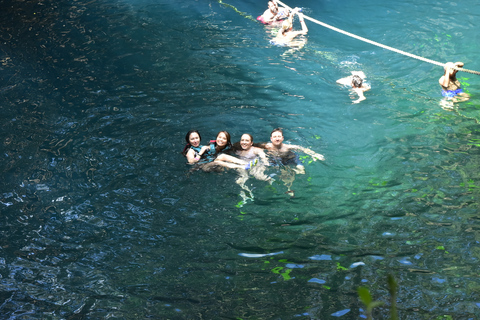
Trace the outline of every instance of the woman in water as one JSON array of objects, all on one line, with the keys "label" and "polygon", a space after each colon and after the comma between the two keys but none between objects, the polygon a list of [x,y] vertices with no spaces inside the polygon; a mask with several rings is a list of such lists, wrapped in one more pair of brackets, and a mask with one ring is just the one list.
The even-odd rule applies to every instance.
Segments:
[{"label": "woman in water", "polygon": [[268,160],[263,149],[253,146],[253,136],[247,133],[246,133],[241,136],[240,145],[241,149],[237,150],[236,153],[241,159],[248,160],[253,160],[259,157],[266,166],[268,164]]},{"label": "woman in water", "polygon": [[182,153],[186,157],[189,164],[193,164],[198,163],[202,164],[202,169],[207,171],[216,165],[234,169],[250,169],[254,164],[242,160],[226,154],[222,152],[231,148],[230,136],[228,132],[222,131],[218,133],[216,141],[209,146],[200,146],[201,138],[200,133],[196,130],[190,130],[185,137],[187,143]]},{"label": "woman in water", "polygon": [[[271,177],[264,174],[265,166],[268,165],[268,160],[264,151],[260,148],[253,146],[253,139],[252,135],[246,133],[241,136],[240,144],[239,142],[240,148],[237,149],[235,153],[243,160],[252,162],[256,163],[257,159],[260,159],[260,163],[253,169],[249,171],[256,179],[263,181],[268,181],[271,185],[275,180]],[[243,190],[241,194],[242,200],[239,204],[240,207],[248,200],[253,200],[253,193],[245,184],[249,177],[246,172],[242,172],[236,182],[240,187],[245,190],[251,195],[248,197]],[[237,146],[238,143],[234,144]]]},{"label": "woman in water", "polygon": [[[300,11],[299,13],[300,8],[295,8],[291,13],[287,19],[283,21],[282,26],[277,35],[274,39],[270,40],[270,43],[274,45],[285,46],[291,46],[293,45],[300,48],[304,46],[304,42],[293,42],[294,38],[300,35],[305,35],[308,33],[308,29],[305,23],[303,15]],[[296,13],[299,17],[302,28],[302,31],[293,31],[293,17]]]},{"label": "woman in water", "polygon": [[193,164],[199,162],[206,151],[209,150],[209,147],[200,145],[201,137],[199,131],[195,130],[191,130],[185,135],[186,144],[182,153],[186,157],[189,164]]}]

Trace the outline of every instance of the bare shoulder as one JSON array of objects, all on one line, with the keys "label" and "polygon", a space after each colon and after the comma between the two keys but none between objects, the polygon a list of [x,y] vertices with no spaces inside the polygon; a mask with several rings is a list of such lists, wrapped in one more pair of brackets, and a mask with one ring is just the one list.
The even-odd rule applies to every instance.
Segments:
[{"label": "bare shoulder", "polygon": [[283,148],[286,152],[287,151],[295,149],[302,149],[302,147],[298,145],[296,145],[284,143],[282,146],[282,150]]}]

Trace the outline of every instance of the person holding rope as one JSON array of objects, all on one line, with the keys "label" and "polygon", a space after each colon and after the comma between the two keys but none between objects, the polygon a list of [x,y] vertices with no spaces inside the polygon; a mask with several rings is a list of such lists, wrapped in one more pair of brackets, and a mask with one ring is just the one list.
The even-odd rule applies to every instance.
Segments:
[{"label": "person holding rope", "polygon": [[278,22],[280,22],[288,16],[288,9],[283,8],[279,9],[277,2],[274,0],[269,0],[268,3],[268,9],[260,16],[256,19],[264,24],[272,24]]},{"label": "person holding rope", "polygon": [[439,79],[439,83],[442,88],[442,94],[445,98],[445,100],[455,102],[460,102],[468,100],[470,96],[459,87],[461,86],[460,81],[456,79],[457,68],[461,68],[464,66],[464,62],[459,62],[453,63],[448,61],[444,66],[445,74]]},{"label": "person holding rope", "polygon": [[[308,33],[308,29],[305,23],[303,15],[300,11],[299,13],[300,8],[296,8],[292,10],[289,16],[282,24],[282,26],[277,35],[274,39],[270,40],[270,44],[281,46],[285,46],[293,44],[292,42],[294,38],[300,35],[305,35]],[[302,31],[293,31],[293,17],[295,14],[299,17],[302,28]],[[299,48],[303,47],[302,44]]]}]

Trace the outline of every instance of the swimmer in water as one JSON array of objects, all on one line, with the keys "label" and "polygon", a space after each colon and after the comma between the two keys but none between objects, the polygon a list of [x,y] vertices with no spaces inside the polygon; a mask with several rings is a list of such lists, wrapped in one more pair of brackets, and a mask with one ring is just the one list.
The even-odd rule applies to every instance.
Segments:
[{"label": "swimmer in water", "polygon": [[240,159],[251,162],[254,161],[258,161],[258,164],[252,169],[247,172],[245,171],[240,175],[236,182],[245,190],[250,194],[250,198],[246,196],[245,192],[242,191],[241,196],[243,199],[242,203],[244,203],[248,200],[253,200],[253,194],[251,190],[245,184],[249,177],[248,173],[255,177],[257,179],[263,181],[268,181],[271,185],[274,181],[273,177],[267,176],[264,172],[266,167],[269,163],[268,159],[263,149],[253,146],[253,136],[247,133],[246,133],[241,136],[241,139],[239,143],[235,143],[236,151],[236,155],[238,155]]},{"label": "swimmer in water", "polygon": [[351,76],[346,77],[340,79],[336,81],[338,83],[346,86],[350,86],[352,91],[354,92],[358,95],[358,99],[354,100],[353,103],[358,103],[366,99],[365,95],[364,97],[364,92],[369,90],[371,89],[370,85],[364,82],[365,78],[365,74],[361,71],[354,71]]},{"label": "swimmer in water", "polygon": [[[294,190],[291,190],[292,185],[295,178],[295,174],[305,174],[305,168],[298,156],[294,151],[301,151],[311,156],[313,161],[320,160],[325,160],[324,156],[304,147],[296,145],[287,144],[283,144],[284,138],[282,129],[276,128],[271,133],[270,143],[266,143],[265,147],[268,151],[270,158],[270,164],[274,166],[280,166],[281,174],[281,178],[288,190],[286,193],[293,197],[294,197]],[[293,165],[294,166],[293,170],[288,167]]]},{"label": "swimmer in water", "polygon": [[453,109],[453,103],[467,101],[471,97],[461,89],[460,81],[456,79],[457,68],[461,68],[464,66],[464,62],[459,62],[453,63],[448,61],[444,66],[444,75],[439,79],[439,83],[442,89],[442,95],[445,99],[442,100],[441,104],[443,109]]},{"label": "swimmer in water", "polygon": [[256,19],[265,24],[273,24],[279,22],[283,19],[285,19],[288,15],[288,9],[284,8],[279,8],[277,3],[275,0],[272,0],[268,1],[268,9],[260,16]]},{"label": "swimmer in water", "polygon": [[200,133],[196,130],[190,130],[186,135],[185,139],[187,144],[186,144],[182,153],[187,158],[188,164],[195,164],[197,163],[201,165],[201,169],[208,172],[216,166],[220,166],[233,169],[249,169],[253,167],[253,163],[250,163],[229,155],[223,153],[221,152],[229,147],[229,139],[230,135],[225,131],[221,131],[217,136],[215,143],[210,146],[200,146],[201,138]]},{"label": "swimmer in water", "polygon": [[[294,38],[301,35],[305,35],[308,33],[308,29],[305,23],[303,15],[300,11],[299,13],[300,8],[294,8],[291,13],[287,19],[283,21],[281,28],[278,32],[276,37],[269,42],[273,45],[284,46],[294,46],[298,48],[298,49],[302,48],[305,42],[300,41],[294,41]],[[299,17],[302,28],[302,30],[298,31],[293,31],[293,17],[295,14]]]}]

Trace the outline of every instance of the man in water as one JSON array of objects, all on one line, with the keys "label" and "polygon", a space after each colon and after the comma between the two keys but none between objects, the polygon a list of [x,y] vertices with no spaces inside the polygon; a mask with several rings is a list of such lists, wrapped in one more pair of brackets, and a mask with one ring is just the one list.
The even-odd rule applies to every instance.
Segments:
[{"label": "man in water", "polygon": [[353,91],[358,95],[358,99],[353,101],[353,103],[358,103],[361,101],[366,100],[366,97],[364,96],[364,92],[370,90],[370,85],[366,84],[364,81],[365,77],[366,78],[364,73],[361,71],[353,71],[351,76],[346,77],[338,80],[336,82],[343,85],[347,86],[351,86],[352,90]]},{"label": "man in water", "polygon": [[[281,178],[288,189],[286,193],[293,197],[294,197],[294,190],[290,190],[295,178],[295,173],[300,174],[305,174],[305,169],[297,154],[293,151],[299,150],[311,156],[314,161],[319,160],[325,160],[324,156],[304,147],[296,145],[286,144],[283,143],[284,139],[283,132],[280,128],[276,128],[271,133],[270,143],[266,143],[265,147],[268,151],[271,158],[271,165],[276,165],[281,166]],[[294,165],[293,170],[288,167],[290,165]]]},{"label": "man in water", "polygon": [[460,88],[461,84],[456,78],[457,68],[461,68],[464,66],[464,62],[459,62],[453,63],[448,61],[444,66],[445,74],[439,79],[439,83],[442,88],[442,94],[445,98],[441,106],[449,109],[453,108],[453,102],[460,102],[468,100],[470,96],[466,93]]},{"label": "man in water", "polygon": [[256,19],[265,24],[271,24],[280,21],[288,16],[288,12],[287,9],[283,8],[279,9],[278,5],[275,0],[272,0],[268,1],[268,9],[260,16]]}]

